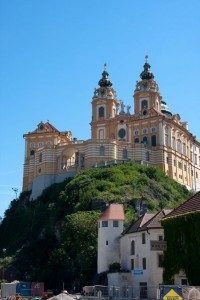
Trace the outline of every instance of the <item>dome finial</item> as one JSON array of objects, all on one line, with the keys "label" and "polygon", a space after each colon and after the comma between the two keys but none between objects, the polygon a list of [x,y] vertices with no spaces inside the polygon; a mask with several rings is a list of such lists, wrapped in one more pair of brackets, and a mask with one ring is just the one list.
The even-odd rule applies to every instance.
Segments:
[{"label": "dome finial", "polygon": [[109,75],[106,69],[107,65],[105,62],[104,66],[104,70],[102,74],[102,78],[100,79],[98,83],[100,87],[111,87],[112,85],[112,83],[109,78]]},{"label": "dome finial", "polygon": [[146,61],[144,65],[144,70],[140,75],[141,79],[144,80],[149,80],[154,78],[154,74],[151,72],[150,67],[151,67],[149,63],[148,62],[148,55],[145,56]]}]

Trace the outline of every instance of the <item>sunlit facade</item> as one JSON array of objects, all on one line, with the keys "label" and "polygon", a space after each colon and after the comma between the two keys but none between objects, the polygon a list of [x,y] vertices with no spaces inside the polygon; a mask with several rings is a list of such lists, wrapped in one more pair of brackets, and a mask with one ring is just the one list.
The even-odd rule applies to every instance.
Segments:
[{"label": "sunlit facade", "polygon": [[169,176],[180,183],[185,185],[189,189],[200,190],[200,144],[194,135],[188,131],[188,126],[187,122],[182,122],[179,114],[173,114],[163,100],[148,61],[147,55],[145,60],[144,69],[140,75],[141,80],[136,82],[136,86],[134,92],[134,111],[132,114],[130,105],[125,106],[123,102],[117,99],[116,91],[113,89],[105,64],[101,79],[98,82],[99,87],[95,88],[92,100],[91,135],[91,139],[87,140],[79,140],[72,137],[71,131],[60,132],[48,122],[44,123],[40,122],[35,130],[24,135],[26,147],[25,148],[25,158],[23,184],[23,191],[32,190],[32,198],[34,199],[41,193],[43,189],[54,183],[63,181],[67,177],[76,175],[79,170],[95,167],[101,167],[133,160],[146,165],[158,166]]}]

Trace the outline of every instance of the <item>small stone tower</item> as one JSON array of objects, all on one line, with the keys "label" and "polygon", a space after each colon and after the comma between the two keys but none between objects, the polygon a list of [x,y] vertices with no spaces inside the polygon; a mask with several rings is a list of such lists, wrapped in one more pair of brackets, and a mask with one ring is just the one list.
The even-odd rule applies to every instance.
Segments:
[{"label": "small stone tower", "polygon": [[120,263],[120,237],[123,230],[124,221],[125,219],[123,205],[121,204],[111,204],[104,212],[101,216],[98,221],[98,255],[97,270],[98,274],[108,270],[110,264],[117,262]]}]

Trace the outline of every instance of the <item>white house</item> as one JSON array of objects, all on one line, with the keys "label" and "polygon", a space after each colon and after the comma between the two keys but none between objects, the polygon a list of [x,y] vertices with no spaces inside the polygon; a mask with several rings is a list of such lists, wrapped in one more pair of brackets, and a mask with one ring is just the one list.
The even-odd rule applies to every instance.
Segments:
[{"label": "white house", "polygon": [[120,272],[108,273],[108,287],[119,287],[121,292],[121,297],[135,297],[156,299],[159,286],[163,281],[162,277],[163,273],[162,263],[163,257],[163,252],[166,248],[166,243],[164,240],[164,232],[159,221],[160,220],[172,211],[164,209],[156,214],[146,213],[140,217],[137,221],[132,222],[130,226],[125,230],[123,231],[124,218],[123,205],[119,204],[111,204],[102,215],[99,220],[98,245],[98,273],[104,272],[109,270],[109,265],[116,262],[120,263],[121,268]]}]

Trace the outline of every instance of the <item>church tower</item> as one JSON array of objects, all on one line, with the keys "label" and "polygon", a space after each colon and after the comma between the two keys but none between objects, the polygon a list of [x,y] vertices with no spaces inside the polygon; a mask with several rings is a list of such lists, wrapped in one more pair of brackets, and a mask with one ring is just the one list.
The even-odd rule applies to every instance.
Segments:
[{"label": "church tower", "polygon": [[100,87],[99,88],[94,90],[94,95],[92,99],[92,110],[91,133],[91,138],[94,139],[101,139],[112,138],[111,133],[112,127],[108,122],[109,118],[110,120],[116,116],[119,104],[117,99],[115,90],[112,87],[112,83],[109,78],[109,75],[106,69],[106,64],[104,64],[104,70],[102,74],[102,78],[100,79],[98,83]]},{"label": "church tower", "polygon": [[134,113],[137,115],[144,115],[144,117],[147,113],[147,110],[154,108],[157,112],[161,113],[161,102],[162,98],[160,95],[158,86],[154,79],[154,74],[151,72],[150,67],[151,67],[149,63],[148,62],[148,56],[146,56],[146,61],[144,65],[144,70],[140,75],[141,81],[137,82],[136,87],[134,94]]}]

